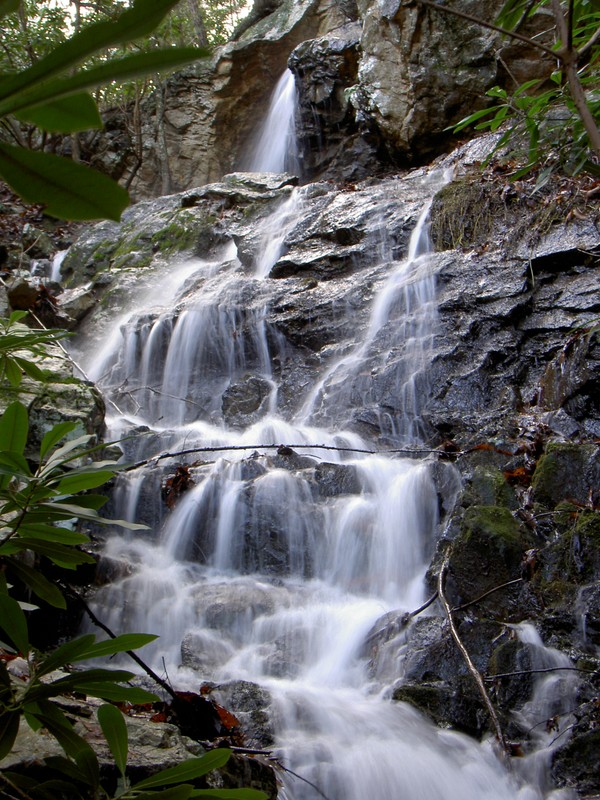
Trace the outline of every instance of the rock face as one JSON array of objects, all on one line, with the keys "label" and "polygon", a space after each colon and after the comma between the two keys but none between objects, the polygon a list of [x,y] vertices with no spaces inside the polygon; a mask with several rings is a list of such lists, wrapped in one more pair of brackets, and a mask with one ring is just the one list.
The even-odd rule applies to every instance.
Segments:
[{"label": "rock face", "polygon": [[[551,71],[537,53],[523,43],[504,43],[498,34],[467,20],[413,3],[334,2],[330,0],[285,1],[278,3],[259,3],[229,43],[218,49],[212,58],[168,79],[159,98],[155,95],[144,102],[141,114],[143,151],[138,153],[122,112],[107,113],[105,134],[94,139],[92,160],[116,179],[130,180],[133,195],[138,199],[182,190],[217,180],[236,167],[245,170],[273,89],[287,65],[293,71],[300,100],[297,121],[300,172],[304,181],[320,177],[355,181],[381,172],[386,166],[422,163],[450,145],[447,128],[486,103],[485,91],[496,84],[507,85],[546,75]],[[494,19],[502,4],[499,0],[487,0],[483,3],[462,0],[452,8],[486,20]],[[542,16],[524,33],[540,32],[544,21]]]},{"label": "rock face", "polygon": [[239,34],[239,38],[218,49],[213,58],[169,79],[166,86],[164,108],[164,131],[167,162],[161,164],[155,133],[160,105],[154,97],[144,106],[142,134],[146,144],[139,167],[133,143],[118,113],[108,116],[106,134],[102,142],[105,152],[98,160],[113,177],[125,179],[136,169],[131,189],[136,198],[150,197],[201,185],[218,179],[242,163],[251,149],[252,142],[274,86],[286,67],[290,53],[299,43],[332,30],[348,22],[352,3],[339,3],[332,0],[286,0],[270,5],[271,11]]},{"label": "rock face", "polygon": [[[399,434],[395,422],[407,412],[402,390],[409,351],[394,335],[411,315],[410,286],[423,276],[409,276],[405,295],[397,292],[387,309],[386,323],[373,334],[372,299],[395,276],[407,253],[411,231],[432,193],[431,233],[435,249],[427,264],[436,287],[437,307],[424,351],[428,359],[420,374],[419,436],[445,454],[432,472],[438,490],[443,527],[438,543],[431,543],[431,591],[444,557],[449,559],[445,590],[460,634],[479,670],[488,676],[501,675],[489,687],[506,735],[528,749],[532,744],[518,717],[538,683],[528,671],[539,662],[541,644],[532,644],[524,622],[533,620],[543,642],[571,665],[596,671],[599,619],[597,492],[600,478],[597,442],[600,415],[596,334],[598,227],[592,208],[566,219],[547,215],[547,197],[536,203],[492,177],[487,185],[471,165],[487,142],[474,143],[438,169],[454,164],[454,181],[435,192],[435,176],[422,168],[406,175],[366,180],[340,190],[326,181],[295,189],[287,177],[233,174],[220,183],[138,206],[118,225],[100,226],[78,241],[64,265],[73,285],[90,278],[106,304],[120,296],[113,291],[126,275],[127,295],[165,269],[159,250],[210,256],[225,252],[236,279],[231,284],[207,274],[189,283],[173,314],[202,292],[218,291],[225,304],[243,285],[237,342],[245,354],[240,372],[225,386],[215,383],[211,397],[196,397],[194,415],[204,403],[206,419],[244,428],[253,422],[271,393],[251,330],[266,307],[264,344],[278,388],[277,405],[284,419],[297,415],[308,386],[324,382],[313,398],[312,419],[323,425],[347,403],[346,427],[382,447]],[[263,571],[274,583],[264,592],[233,583],[204,592],[195,599],[207,631],[225,629],[233,637],[240,615],[268,615],[275,595],[285,605],[284,592],[276,581],[290,573],[290,557],[303,559],[292,567],[308,577],[314,573],[310,559],[290,549],[288,521],[263,514],[264,477],[274,468],[291,510],[294,500],[286,474],[323,506],[360,489],[360,479],[353,467],[316,460],[284,447],[280,452],[241,461],[244,516],[248,523],[236,563],[242,572]],[[488,714],[442,618],[420,617],[410,626],[393,616],[380,621],[364,645],[373,675],[393,683],[394,699],[413,704],[437,723],[480,736],[490,729]],[[557,783],[591,792],[599,786],[573,753],[593,747],[595,675],[582,673],[572,702],[582,704],[571,744],[555,753],[553,770]],[[269,742],[257,733],[270,702],[248,686],[227,689],[246,716],[253,740]],[[211,673],[210,654],[220,659],[218,644],[207,633],[183,640],[182,662],[203,674]],[[293,674],[294,652],[303,645],[292,638],[265,644],[265,675]],[[270,217],[283,211],[278,230],[282,246],[263,278],[252,278]],[[331,366],[374,334],[373,347],[364,349],[361,370],[327,384]],[[204,493],[200,512],[195,557],[211,547],[210,494]],[[82,325],[90,337],[103,323],[100,307]],[[308,520],[298,520],[297,542],[311,530]],[[201,485],[204,466],[195,467],[195,482]],[[393,673],[401,651],[404,675]]]}]

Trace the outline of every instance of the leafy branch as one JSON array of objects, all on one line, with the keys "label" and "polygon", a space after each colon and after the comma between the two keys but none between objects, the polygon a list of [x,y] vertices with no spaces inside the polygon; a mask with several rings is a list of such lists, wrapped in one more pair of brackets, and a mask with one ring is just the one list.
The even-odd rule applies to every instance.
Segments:
[{"label": "leafy branch", "polygon": [[[208,56],[209,52],[206,48],[172,47],[118,57],[113,55],[115,47],[150,34],[179,0],[134,0],[132,6],[115,18],[90,24],[58,44],[46,55],[20,71],[5,73],[0,77],[0,122],[13,119],[34,124],[46,132],[74,133],[103,126],[96,103],[87,90],[183,66]],[[106,176],[85,166],[45,152],[35,152],[15,144],[0,143],[0,176],[26,201],[45,205],[47,214],[71,220],[118,219],[130,200],[126,190]],[[1,0],[0,18],[19,11],[19,0]],[[98,52],[109,56],[101,63],[86,67],[81,65]]]},{"label": "leafy branch", "polygon": [[[597,62],[600,55],[600,9],[588,0],[572,0],[565,5],[558,0],[542,0],[534,3],[527,0],[506,0],[496,20],[491,22],[434,0],[407,0],[406,6],[417,4],[444,14],[452,15],[526,44],[551,58],[545,78],[525,81],[511,93],[498,85],[487,91],[487,96],[496,100],[496,105],[473,112],[451,127],[456,133],[471,125],[477,129],[504,130],[488,159],[499,149],[526,136],[528,140],[527,164],[513,175],[520,178],[545,159],[548,163],[538,178],[538,188],[549,178],[558,163],[569,173],[576,174],[582,170],[600,174],[597,161],[600,156],[600,131],[598,124],[600,113],[600,97],[598,93]],[[542,9],[546,8],[553,21],[554,43],[550,46],[520,32],[522,25]],[[545,89],[548,80],[554,85]]]}]

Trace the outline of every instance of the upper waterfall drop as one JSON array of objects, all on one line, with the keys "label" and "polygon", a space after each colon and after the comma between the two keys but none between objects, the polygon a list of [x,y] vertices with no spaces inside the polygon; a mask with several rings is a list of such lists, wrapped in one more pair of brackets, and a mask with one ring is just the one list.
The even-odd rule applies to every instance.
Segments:
[{"label": "upper waterfall drop", "polygon": [[253,151],[244,165],[245,169],[252,172],[270,172],[277,173],[298,171],[298,156],[295,129],[297,105],[297,93],[294,74],[287,68],[280,78],[273,92],[267,115],[259,131]]}]

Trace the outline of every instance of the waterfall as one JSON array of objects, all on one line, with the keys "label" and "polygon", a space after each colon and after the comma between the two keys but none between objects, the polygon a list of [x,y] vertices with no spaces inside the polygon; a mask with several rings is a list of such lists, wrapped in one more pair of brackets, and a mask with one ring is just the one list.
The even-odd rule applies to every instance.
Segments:
[{"label": "waterfall", "polygon": [[[428,252],[427,203],[419,217],[406,258],[394,262],[386,251],[381,256],[389,276],[375,292],[366,337],[352,352],[325,369],[319,381],[297,398],[297,413],[284,418],[279,403],[279,365],[286,360],[286,344],[269,323],[269,275],[290,227],[302,208],[293,194],[264,226],[254,271],[245,269],[231,251],[212,262],[195,261],[173,277],[164,270],[152,304],[146,297],[122,319],[109,353],[87,356],[98,366],[99,385],[123,412],[110,414],[111,436],[140,431],[125,447],[139,458],[182,449],[221,448],[192,467],[193,482],[168,514],[156,510],[161,484],[177,462],[160,469],[134,470],[122,476],[112,501],[119,517],[157,516],[153,535],[113,534],[105,546],[105,558],[128,565],[119,580],[98,589],[94,601],[96,613],[115,631],[153,631],[161,638],[144,649],[144,657],[178,687],[196,690],[201,682],[248,681],[268,692],[275,754],[306,782],[285,774],[279,800],[352,800],[406,798],[425,800],[537,800],[549,796],[541,778],[527,786],[505,771],[489,743],[481,744],[459,733],[439,729],[406,704],[389,702],[390,686],[368,672],[366,653],[370,634],[387,614],[413,610],[425,600],[424,575],[432,556],[438,522],[438,495],[429,461],[366,454],[374,445],[345,426],[353,406],[370,402],[370,386],[364,379],[366,356],[376,349],[393,364],[391,390],[402,402],[390,425],[400,441],[419,442],[419,416],[435,328],[435,283]],[[395,676],[402,673],[400,655]]]},{"label": "waterfall", "polygon": [[259,130],[254,147],[245,167],[248,171],[281,173],[286,171],[294,173],[298,172],[298,158],[295,129],[296,120],[297,94],[294,76],[287,68],[280,78],[271,97],[268,113]]}]

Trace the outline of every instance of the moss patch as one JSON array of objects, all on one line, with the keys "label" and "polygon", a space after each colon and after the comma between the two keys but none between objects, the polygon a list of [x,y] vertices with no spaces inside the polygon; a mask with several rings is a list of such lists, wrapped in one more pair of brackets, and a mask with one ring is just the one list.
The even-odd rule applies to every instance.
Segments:
[{"label": "moss patch", "polygon": [[474,470],[470,485],[463,495],[463,506],[499,506],[514,509],[518,506],[514,490],[510,487],[501,471],[491,466],[477,465]]},{"label": "moss patch", "polygon": [[[461,525],[460,531],[453,543],[450,556],[447,591],[450,602],[456,605],[473,600],[499,585],[519,577],[523,552],[531,545],[527,537],[522,535],[519,525],[507,508],[498,506],[472,506],[466,510]],[[515,590],[508,588],[492,594],[478,604],[478,609],[493,618],[505,618],[510,616]]]},{"label": "moss patch", "polygon": [[593,463],[597,456],[597,448],[593,445],[585,445],[553,443],[548,446],[545,454],[540,458],[532,479],[534,501],[552,510],[563,500],[573,500],[583,503],[587,502],[590,489],[595,487],[599,466]]}]

